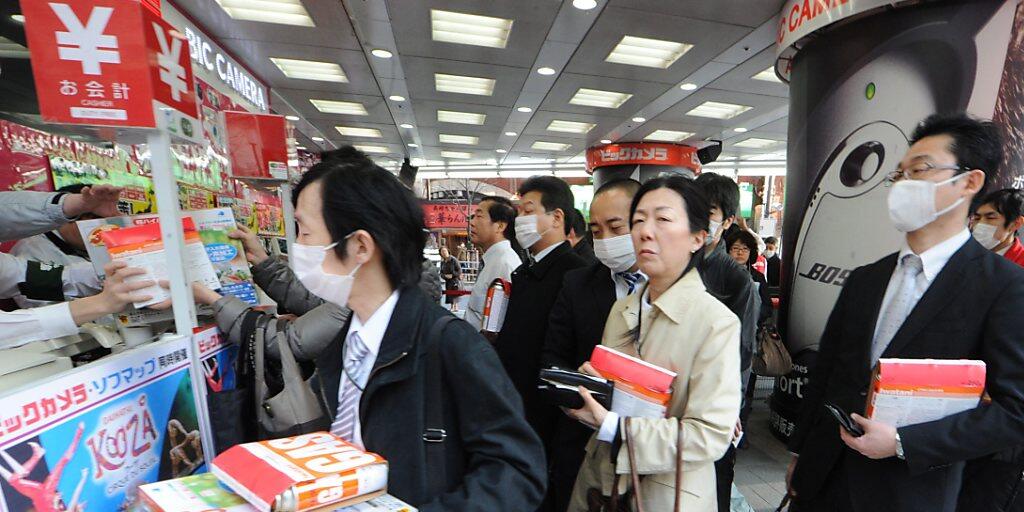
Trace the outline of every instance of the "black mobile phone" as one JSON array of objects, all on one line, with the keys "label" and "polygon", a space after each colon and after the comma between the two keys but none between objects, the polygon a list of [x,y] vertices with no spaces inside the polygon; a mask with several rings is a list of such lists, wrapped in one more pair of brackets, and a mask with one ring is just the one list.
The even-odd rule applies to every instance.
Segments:
[{"label": "black mobile phone", "polygon": [[837,420],[841,427],[854,437],[859,437],[864,435],[863,429],[841,408],[833,404],[825,403],[824,406],[833,416]]}]

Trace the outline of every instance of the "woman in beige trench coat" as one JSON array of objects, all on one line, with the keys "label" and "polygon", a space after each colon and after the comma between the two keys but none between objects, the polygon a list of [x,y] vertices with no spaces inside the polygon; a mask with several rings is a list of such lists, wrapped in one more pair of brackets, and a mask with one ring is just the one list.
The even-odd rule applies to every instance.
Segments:
[{"label": "woman in beige trench coat", "polygon": [[[644,289],[620,300],[612,307],[601,344],[677,373],[667,418],[632,418],[631,425],[644,508],[648,512],[671,512],[676,496],[675,467],[678,430],[681,422],[684,436],[683,448],[682,509],[688,512],[713,512],[717,510],[714,461],[722,457],[732,439],[740,408],[739,319],[707,292],[695,267],[702,254],[708,225],[709,203],[691,181],[678,176],[650,180],[637,192],[631,207],[631,233],[640,268],[650,281]],[[587,446],[587,454],[576,481],[569,512],[588,512],[587,490],[598,488],[605,497],[611,494],[614,475],[620,473],[620,492],[625,492],[630,480],[623,418],[604,409],[581,388],[585,403],[584,408],[566,413],[598,430]],[[595,373],[586,362],[580,371]],[[614,464],[610,453],[618,449]]]}]

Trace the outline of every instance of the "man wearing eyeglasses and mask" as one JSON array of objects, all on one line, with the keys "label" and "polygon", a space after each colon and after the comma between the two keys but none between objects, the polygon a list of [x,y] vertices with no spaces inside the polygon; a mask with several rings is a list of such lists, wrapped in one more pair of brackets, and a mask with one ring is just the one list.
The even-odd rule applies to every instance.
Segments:
[{"label": "man wearing eyeglasses and mask", "polygon": [[[986,175],[994,175],[1002,156],[1001,141],[995,125],[960,114],[931,116],[918,126],[899,168],[891,177],[888,205],[892,225],[907,236],[900,251],[851,272],[822,334],[817,362],[805,391],[801,415],[788,447],[795,454],[790,467],[790,490],[796,511],[904,511],[953,512],[956,508],[964,462],[1024,442],[1024,315],[1024,271],[974,241],[965,225],[971,200],[985,189]],[[986,389],[992,402],[933,421],[898,428],[862,417],[873,365],[881,358],[982,359],[987,365]],[[849,411],[866,434],[854,438],[826,413],[826,402]]]}]

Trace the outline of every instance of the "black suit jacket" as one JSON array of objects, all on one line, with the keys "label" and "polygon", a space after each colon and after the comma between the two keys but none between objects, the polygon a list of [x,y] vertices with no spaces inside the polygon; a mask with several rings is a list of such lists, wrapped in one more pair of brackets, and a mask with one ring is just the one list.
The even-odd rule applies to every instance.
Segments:
[{"label": "black suit jacket", "polygon": [[592,243],[588,238],[584,238],[573,248],[573,252],[582,259],[583,259],[586,265],[591,265],[600,262],[596,257]]},{"label": "black suit jacket", "polygon": [[776,287],[780,286],[781,274],[780,276],[781,260],[777,254],[766,260],[766,268],[767,272],[766,279],[770,287]]},{"label": "black suit jacket", "polygon": [[536,390],[541,363],[541,356],[548,329],[551,310],[562,286],[565,275],[568,271],[584,266],[583,261],[573,252],[570,244],[565,241],[539,262],[532,265],[526,262],[512,273],[511,294],[502,331],[498,335],[495,345],[498,354],[515,387],[522,397],[528,421],[547,443],[553,417],[551,410],[536,400]]},{"label": "black suit jacket", "polygon": [[854,271],[848,278],[822,335],[818,358],[805,391],[801,417],[790,440],[790,450],[801,455],[792,484],[799,496],[811,497],[820,491],[836,465],[843,464],[855,510],[937,511],[954,510],[964,461],[1024,443],[1024,270],[970,240],[955,253],[924,294],[884,352],[886,358],[982,359],[987,365],[986,388],[993,403],[935,421],[899,428],[906,461],[894,458],[872,461],[847,448],[838,435],[838,424],[825,411],[822,403],[831,402],[850,412],[864,413],[870,378],[870,349],[884,296],[898,256],[894,254]]},{"label": "black suit jacket", "polygon": [[[428,355],[426,338],[437,319],[449,313],[432,301],[416,286],[403,289],[388,326],[360,403],[359,413],[364,444],[368,450],[382,455],[389,463],[388,491],[424,511],[450,511],[533,510],[541,503],[546,484],[545,456],[539,439],[525,421],[521,403],[490,344],[463,320],[449,323],[441,333],[443,421],[447,436],[443,443],[445,464],[442,489],[432,488],[428,472],[438,471],[436,461],[428,461],[424,436],[426,425],[424,405],[428,395],[425,366]],[[346,325],[337,339],[317,357],[316,364],[322,380],[323,396],[333,417],[337,409]]]},{"label": "black suit jacket", "polygon": [[566,273],[561,289],[551,311],[542,360],[543,367],[555,366],[572,370],[578,369],[581,364],[589,359],[594,347],[600,343],[608,315],[616,299],[615,287],[609,268],[599,262],[590,266],[573,270]]}]

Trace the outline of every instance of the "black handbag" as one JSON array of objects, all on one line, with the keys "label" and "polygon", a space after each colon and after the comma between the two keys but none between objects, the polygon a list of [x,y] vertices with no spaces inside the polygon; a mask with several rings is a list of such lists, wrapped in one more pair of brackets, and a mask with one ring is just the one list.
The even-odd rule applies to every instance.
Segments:
[{"label": "black handbag", "polygon": [[244,418],[255,418],[252,395],[255,379],[251,348],[254,342],[255,330],[259,321],[267,315],[253,311],[248,311],[242,321],[241,333],[244,341],[240,347],[234,366],[236,377],[236,385],[234,389],[207,393],[207,403],[214,444],[215,453],[219,454],[236,445],[258,440],[254,421],[245,421]]}]

